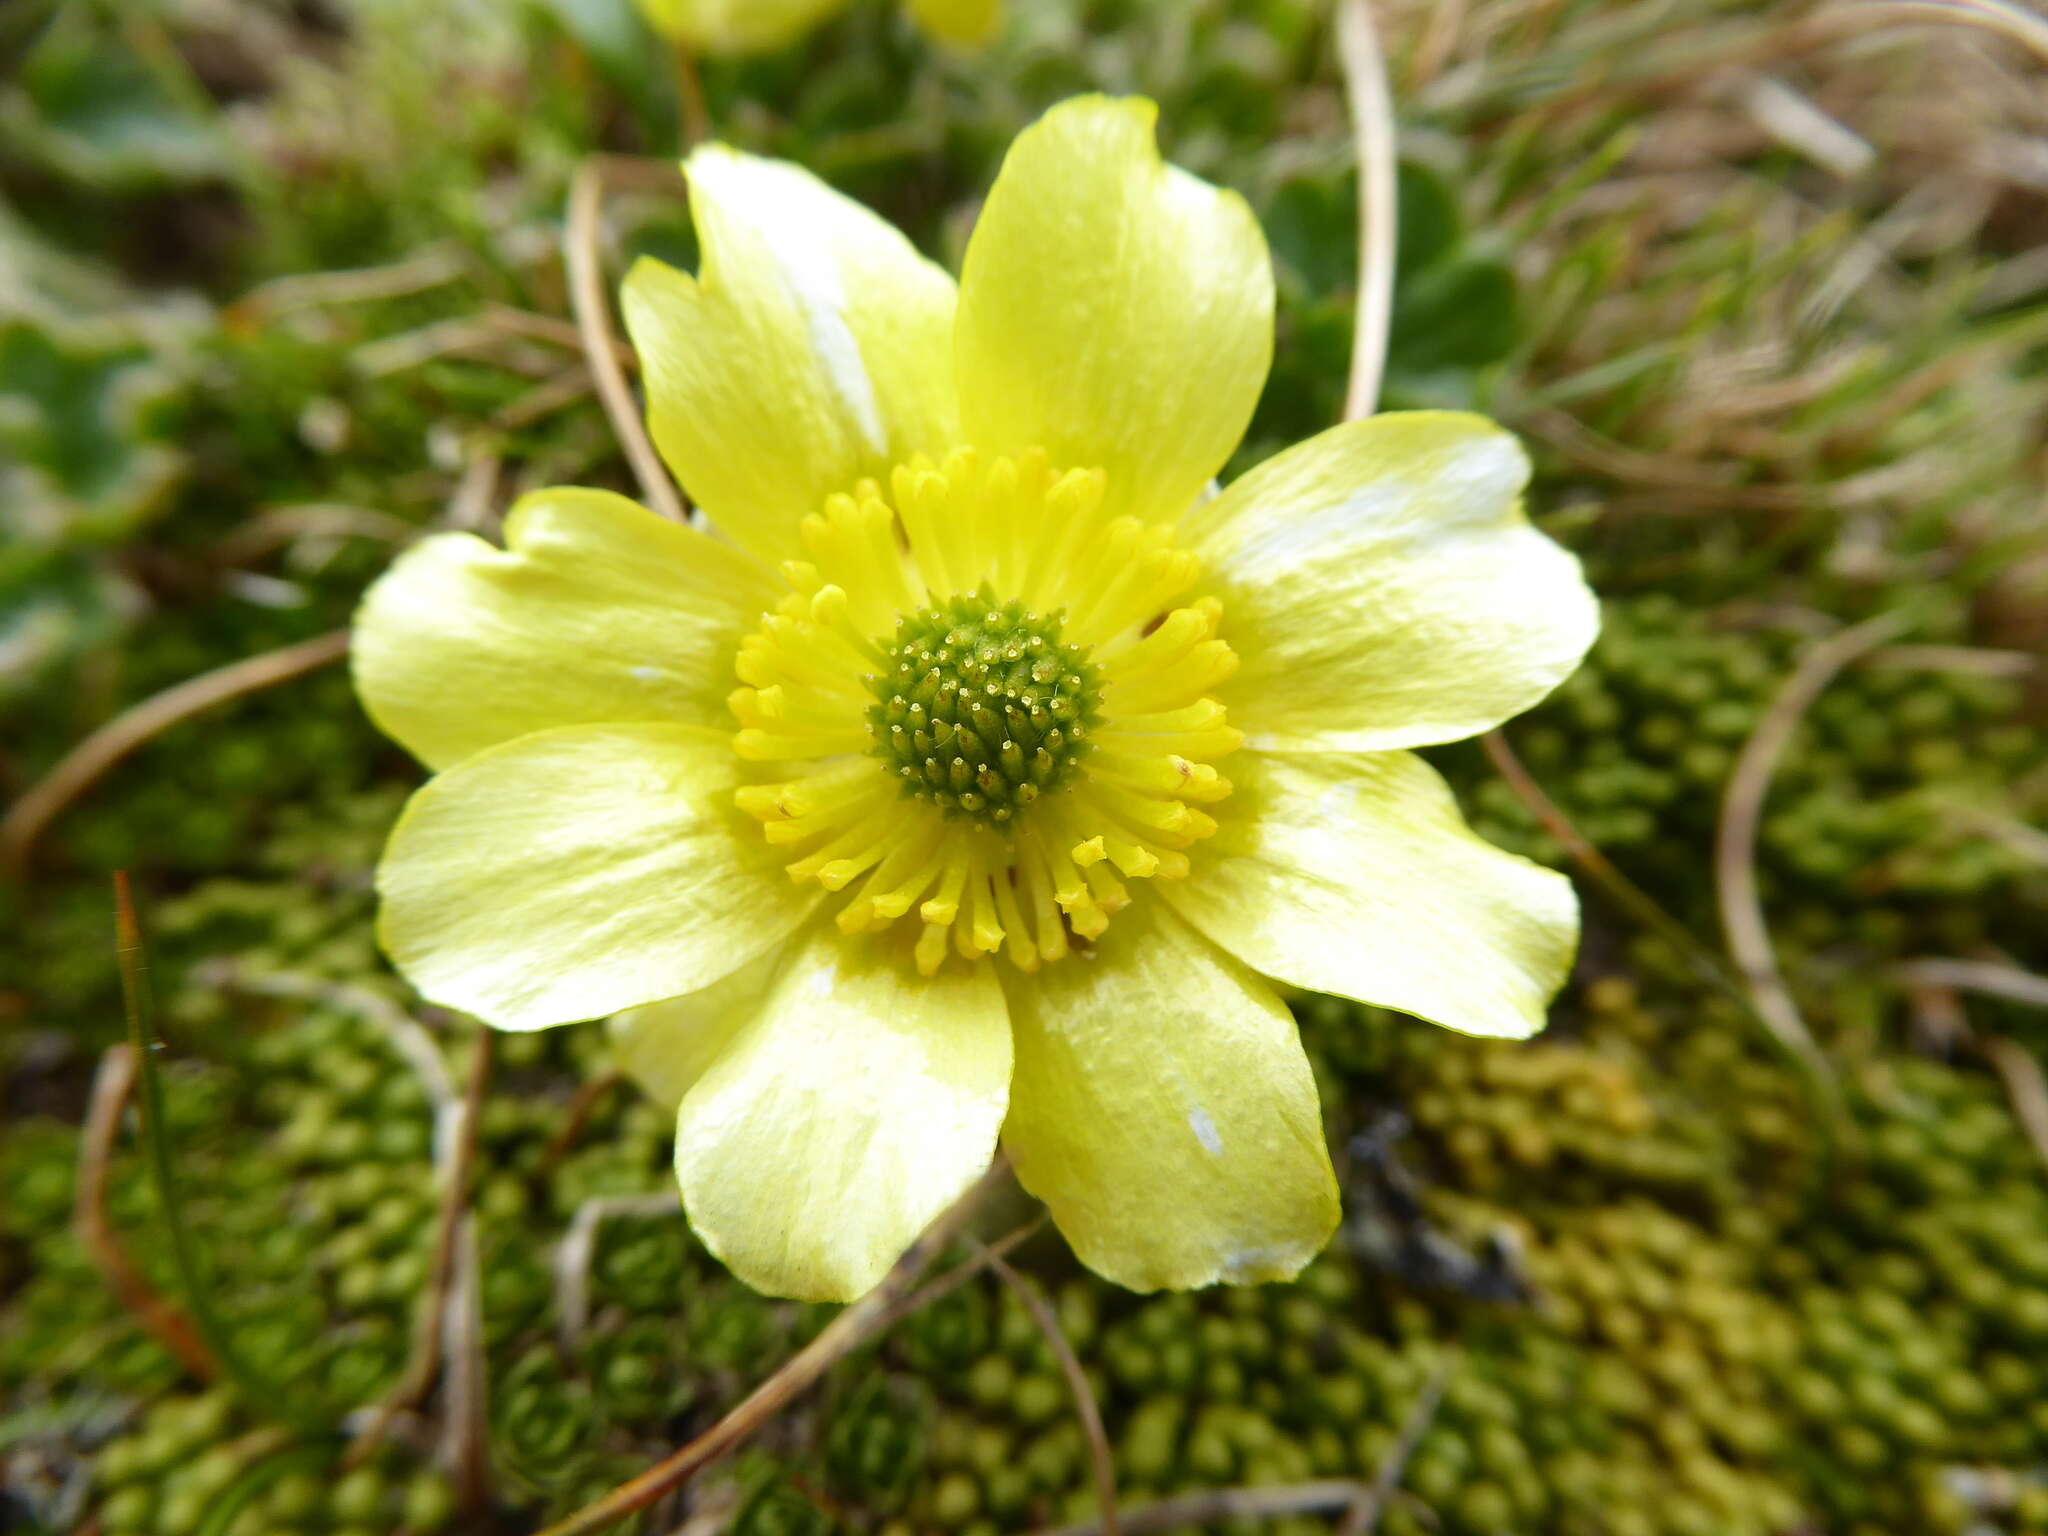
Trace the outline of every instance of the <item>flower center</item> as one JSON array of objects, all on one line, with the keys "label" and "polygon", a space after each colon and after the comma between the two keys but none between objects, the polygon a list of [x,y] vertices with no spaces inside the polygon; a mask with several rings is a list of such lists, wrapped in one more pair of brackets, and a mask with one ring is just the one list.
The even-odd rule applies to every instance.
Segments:
[{"label": "flower center", "polygon": [[1011,825],[1020,809],[1063,787],[1090,746],[1089,733],[1099,719],[1100,682],[1084,648],[1060,641],[1062,615],[1040,616],[1014,600],[1000,604],[985,584],[972,596],[959,596],[900,619],[893,639],[882,647],[887,668],[865,679],[875,702],[865,713],[876,740],[872,752],[897,775],[903,795],[1000,828]]},{"label": "flower center", "polygon": [[1193,595],[1200,565],[1175,543],[1172,527],[1111,513],[1102,470],[1053,468],[1041,451],[986,459],[965,448],[896,467],[886,484],[863,480],[802,522],[805,557],[783,565],[791,589],[738,648],[734,749],[760,776],[736,790],[735,802],[787,856],[790,879],[844,895],[833,918],[846,933],[914,930],[907,958],[929,976],[953,953],[971,962],[999,952],[1028,972],[1096,938],[1133,896],[1127,882],[1184,878],[1232,785],[1214,766],[1241,742],[1213,690],[1236,669],[1216,598]]}]

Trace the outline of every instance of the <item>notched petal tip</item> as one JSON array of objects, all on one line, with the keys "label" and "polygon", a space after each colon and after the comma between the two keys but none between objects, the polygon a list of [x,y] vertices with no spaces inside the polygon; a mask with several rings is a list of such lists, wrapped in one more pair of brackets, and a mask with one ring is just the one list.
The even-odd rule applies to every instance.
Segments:
[{"label": "notched petal tip", "polygon": [[1479,733],[1537,704],[1577,668],[1598,632],[1599,610],[1576,556],[1530,524],[1520,500],[1531,469],[1519,440],[1484,417],[1458,412],[1387,413],[1331,429],[1267,461],[1188,517],[1188,536],[1218,587],[1243,666],[1220,690],[1252,748],[1277,752],[1375,752],[1456,740]]},{"label": "notched petal tip", "polygon": [[1190,506],[1241,439],[1271,363],[1274,279],[1263,235],[1245,202],[1163,162],[1156,139],[1157,104],[1145,98],[1092,95],[1061,102],[1013,142],[968,246],[955,344],[965,435],[987,450],[1014,453],[1036,445],[1060,463],[1101,467],[1115,513],[1171,522]]},{"label": "notched petal tip", "polygon": [[1575,890],[1563,875],[1489,845],[1466,826],[1448,787],[1430,766],[1410,753],[1284,755],[1246,754],[1229,820],[1193,878],[1161,894],[1208,937],[1266,975],[1293,985],[1395,1009],[1468,1034],[1523,1039],[1542,1030],[1550,1002],[1569,975],[1578,944],[1579,912]]},{"label": "notched petal tip", "polygon": [[1009,983],[1016,1056],[1010,1116],[1003,1135],[1021,1183],[1045,1202],[1082,1263],[1116,1283],[1140,1292],[1290,1278],[1319,1253],[1336,1227],[1341,1210],[1312,1077],[1293,1019],[1265,983],[1195,934],[1154,900],[1119,918],[1085,963],[1061,964]]},{"label": "notched petal tip", "polygon": [[820,921],[792,946],[760,1005],[683,1098],[678,1118],[676,1169],[690,1223],[713,1253],[755,1290],[801,1300],[848,1302],[871,1289],[924,1229],[981,1175],[994,1151],[1008,1097],[1012,1060],[1003,996],[989,965],[953,969],[921,982],[891,945],[846,936]]}]

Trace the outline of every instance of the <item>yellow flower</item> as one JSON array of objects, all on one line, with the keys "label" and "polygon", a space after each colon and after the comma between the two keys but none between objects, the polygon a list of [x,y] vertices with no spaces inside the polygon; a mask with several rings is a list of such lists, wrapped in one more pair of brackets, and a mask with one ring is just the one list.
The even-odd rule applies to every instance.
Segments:
[{"label": "yellow flower", "polygon": [[[742,53],[782,47],[845,6],[849,0],[638,0],[643,13],[656,28],[692,48],[709,53]],[[944,41],[970,46],[986,42],[1000,18],[1001,0],[907,0],[908,9],[923,28]]]},{"label": "yellow flower", "polygon": [[378,875],[385,948],[426,997],[513,1030],[613,1014],[625,1061],[677,1114],[676,1165],[689,1218],[741,1277],[776,1294],[840,1300],[863,1292],[1003,1146],[1087,1265],[1134,1289],[1289,1277],[1325,1244],[1339,1207],[1307,1058],[1270,977],[1494,1037],[1532,1034],[1574,954],[1578,913],[1568,881],[1475,839],[1436,773],[1406,749],[1474,734],[1537,702],[1578,664],[1598,620],[1575,560],[1524,521],[1525,456],[1510,435],[1469,414],[1391,414],[1325,431],[1212,495],[1212,482],[1245,429],[1271,360],[1274,288],[1264,239],[1243,200],[1160,162],[1150,102],[1088,98],[1062,104],[1016,140],[978,222],[958,285],[889,227],[799,169],[709,145],[686,165],[704,261],[696,277],[643,260],[623,291],[661,449],[717,532],[678,526],[603,491],[542,490],[515,506],[501,551],[468,534],[441,534],[408,551],[367,596],[356,637],[356,682],[374,719],[436,771],[397,825]]}]

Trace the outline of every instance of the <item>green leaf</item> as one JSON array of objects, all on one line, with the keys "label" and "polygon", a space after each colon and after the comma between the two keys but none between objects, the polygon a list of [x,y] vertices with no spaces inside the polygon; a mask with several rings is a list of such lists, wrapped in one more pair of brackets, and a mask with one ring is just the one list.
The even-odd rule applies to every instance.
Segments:
[{"label": "green leaf", "polygon": [[579,47],[609,86],[630,104],[651,147],[675,145],[679,122],[672,45],[655,35],[632,0],[528,0],[529,8],[556,27]]},{"label": "green leaf", "polygon": [[0,127],[15,148],[78,180],[111,188],[129,188],[154,182],[203,180],[221,174],[227,167],[226,147],[214,121],[175,94],[148,62],[120,41],[78,26],[57,25],[46,32],[25,59],[17,81],[0,92]]},{"label": "green leaf", "polygon": [[1262,213],[1262,222],[1277,265],[1314,296],[1351,289],[1355,285],[1358,234],[1355,178],[1348,167],[1339,172],[1296,176],[1281,183],[1271,194]]},{"label": "green leaf", "polygon": [[1397,283],[1418,275],[1448,258],[1463,239],[1463,225],[1452,192],[1441,176],[1421,164],[1403,161],[1397,169]]},{"label": "green leaf", "polygon": [[1390,340],[1390,366],[1417,373],[1455,367],[1477,367],[1504,358],[1515,346],[1518,320],[1517,294],[1511,272],[1499,261],[1470,257],[1431,269],[1399,290],[1395,301]]},{"label": "green leaf", "polygon": [[157,357],[145,340],[114,321],[40,325],[25,318],[0,319],[0,463],[0,482],[22,521],[15,531],[47,545],[121,538],[155,509],[184,470],[185,455],[163,440],[163,406],[180,384],[176,370]]}]

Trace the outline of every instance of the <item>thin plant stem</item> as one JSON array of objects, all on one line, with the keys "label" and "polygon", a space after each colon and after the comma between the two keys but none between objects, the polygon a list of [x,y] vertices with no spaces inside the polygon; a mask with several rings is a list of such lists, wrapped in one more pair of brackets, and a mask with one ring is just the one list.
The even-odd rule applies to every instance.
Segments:
[{"label": "thin plant stem", "polygon": [[712,131],[710,117],[695,53],[685,44],[678,42],[675,51],[675,76],[681,124],[682,146],[686,152],[709,139]]},{"label": "thin plant stem", "polygon": [[897,1306],[888,1321],[890,1325],[931,1305],[985,1271],[994,1258],[1003,1258],[1042,1229],[1048,1220],[1047,1213],[1041,1212],[994,1242],[976,1247],[967,1260],[906,1296]]},{"label": "thin plant stem", "polygon": [[[1297,1515],[1337,1512],[1351,1508],[1370,1493],[1369,1485],[1354,1479],[1330,1479],[1294,1484],[1216,1489],[1164,1499],[1126,1511],[1122,1517],[1122,1536],[1155,1536],[1189,1527],[1207,1527],[1226,1520],[1271,1519]],[[1105,1527],[1098,1518],[1033,1531],[1029,1536],[1105,1536]]]},{"label": "thin plant stem", "polygon": [[989,1169],[953,1205],[935,1219],[874,1288],[839,1314],[812,1342],[788,1360],[716,1424],[644,1472],[543,1531],[539,1536],[581,1536],[606,1528],[664,1497],[710,1464],[749,1439],[819,1381],[833,1365],[880,1332],[898,1315],[897,1304],[910,1293],[918,1276],[948,1247],[982,1200],[1007,1175],[1007,1162],[999,1155]]},{"label": "thin plant stem", "polygon": [[565,256],[572,306],[587,365],[610,423],[650,508],[674,522],[687,521],[687,509],[654,448],[619,361],[599,251],[599,231],[608,162],[602,157],[591,157],[578,168],[571,185],[565,241]]},{"label": "thin plant stem", "polygon": [[1435,1418],[1451,1373],[1448,1361],[1436,1369],[1406,1419],[1395,1444],[1387,1452],[1365,1497],[1350,1507],[1336,1536],[1370,1536],[1383,1510],[1397,1488],[1409,1461]]},{"label": "thin plant stem", "polygon": [[209,1382],[220,1379],[221,1367],[187,1316],[154,1288],[128,1256],[105,1210],[108,1167],[139,1068],[135,1046],[122,1042],[107,1049],[95,1074],[87,1118],[81,1134],[72,1225],[82,1246],[111,1289],[137,1321],[194,1376]]},{"label": "thin plant stem", "polygon": [[442,1137],[443,1181],[427,1282],[417,1305],[411,1356],[406,1371],[378,1405],[369,1422],[348,1451],[346,1466],[360,1466],[377,1448],[397,1415],[416,1406],[429,1389],[441,1367],[444,1318],[456,1261],[458,1230],[466,1208],[466,1195],[494,1053],[494,1035],[485,1029],[475,1043],[471,1069],[452,1133]]},{"label": "thin plant stem", "polygon": [[1800,721],[1831,679],[1858,657],[1889,640],[1905,626],[1903,618],[1888,614],[1866,621],[1819,642],[1808,651],[1773,700],[1740,753],[1725,787],[1715,845],[1714,882],[1728,949],[1758,1014],[1787,1050],[1809,1061],[1818,1072],[1830,1070],[1784,981],[1763,915],[1756,873],[1756,840],[1772,775]]},{"label": "thin plant stem", "polygon": [[1343,419],[1350,422],[1371,415],[1377,408],[1389,341],[1396,259],[1397,193],[1396,130],[1386,69],[1369,0],[1340,0],[1337,21],[1338,50],[1351,117],[1359,174],[1359,254],[1354,337]]},{"label": "thin plant stem", "polygon": [[623,1073],[614,1070],[603,1072],[586,1080],[577,1090],[564,1111],[563,1122],[545,1146],[536,1169],[536,1177],[546,1178],[575,1143],[599,1102],[626,1081]]},{"label": "thin plant stem", "polygon": [[54,818],[124,758],[167,729],[217,705],[311,672],[345,657],[350,633],[341,629],[199,675],[136,704],[86,737],[15,803],[0,825],[0,870],[19,875],[25,869],[36,841]]},{"label": "thin plant stem", "polygon": [[1060,1325],[1056,1314],[1038,1287],[1023,1277],[1000,1256],[990,1254],[987,1261],[991,1270],[1022,1301],[1048,1343],[1065,1378],[1087,1441],[1103,1536],[1120,1536],[1117,1509],[1118,1497],[1112,1456],[1100,1409],[1084,1369]]},{"label": "thin plant stem", "polygon": [[1751,996],[1713,950],[1616,867],[1578,829],[1532,777],[1499,727],[1478,738],[1497,772],[1579,869],[1620,911],[1663,940],[1697,977],[1722,993],[1796,1069],[1810,1106],[1815,1110],[1820,1154],[1814,1177],[1815,1188],[1821,1187],[1834,1153],[1835,1122],[1840,1109],[1839,1092],[1832,1073],[1821,1071],[1805,1053],[1790,1049],[1781,1035],[1758,1011]]},{"label": "thin plant stem", "polygon": [[159,1048],[144,938],[126,870],[114,874],[117,951],[130,1043],[138,1059],[143,1136],[152,1181],[174,1265],[197,1331],[210,1353],[250,1403],[267,1405],[292,1427],[306,1433],[322,1433],[331,1427],[332,1416],[308,1401],[306,1394],[272,1380],[237,1351],[221,1316],[215,1312],[201,1257],[184,1214],[181,1191],[173,1165],[162,1085],[155,1054]]}]

